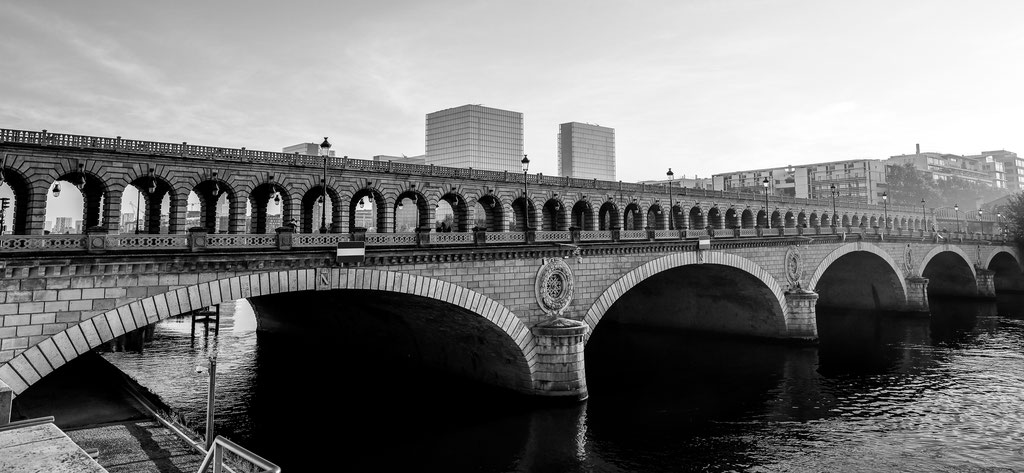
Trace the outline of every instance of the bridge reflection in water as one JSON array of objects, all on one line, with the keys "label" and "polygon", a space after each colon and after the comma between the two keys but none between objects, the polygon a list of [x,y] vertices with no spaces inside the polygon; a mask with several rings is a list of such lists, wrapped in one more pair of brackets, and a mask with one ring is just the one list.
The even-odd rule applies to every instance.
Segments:
[{"label": "bridge reflection in water", "polygon": [[[585,403],[565,405],[535,404],[526,399],[428,370],[414,356],[379,358],[386,348],[416,349],[401,337],[403,318],[363,311],[355,304],[346,305],[345,321],[312,318],[317,308],[313,301],[295,310],[289,327],[277,325],[255,332],[255,317],[243,302],[237,311],[224,310],[225,329],[219,336],[218,430],[294,472],[328,464],[351,470],[400,468],[489,471],[593,471],[738,470],[754,467],[800,471],[922,471],[982,467],[1024,468],[1020,447],[1024,415],[1014,403],[1024,396],[1024,374],[1019,370],[1024,340],[1023,300],[1000,296],[1000,304],[931,300],[932,318],[893,317],[879,312],[819,311],[820,345],[799,347],[751,339],[728,338],[630,325],[619,309],[612,310],[587,344],[587,370],[591,396]],[[198,428],[204,416],[205,378],[191,375],[193,365],[205,358],[204,342],[190,343],[188,321],[173,319],[159,323],[143,354],[121,352],[104,355],[154,390]],[[322,329],[326,323],[378,332],[376,336],[339,338]],[[331,435],[312,434],[326,424]]]}]

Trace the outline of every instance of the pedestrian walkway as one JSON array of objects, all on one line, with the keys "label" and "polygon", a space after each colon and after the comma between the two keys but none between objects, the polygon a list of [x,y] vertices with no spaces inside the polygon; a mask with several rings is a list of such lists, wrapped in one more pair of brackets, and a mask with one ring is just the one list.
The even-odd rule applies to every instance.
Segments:
[{"label": "pedestrian walkway", "polygon": [[68,431],[67,436],[84,449],[99,449],[97,461],[110,473],[195,473],[204,459],[199,453],[156,420],[133,420],[103,425],[91,426]]},{"label": "pedestrian walkway", "polygon": [[34,473],[38,472],[57,473],[101,473],[107,471],[95,460],[58,427],[52,423],[53,419],[49,417],[45,422],[16,427],[12,425],[5,426],[6,430],[0,430],[0,472],[9,473]]}]

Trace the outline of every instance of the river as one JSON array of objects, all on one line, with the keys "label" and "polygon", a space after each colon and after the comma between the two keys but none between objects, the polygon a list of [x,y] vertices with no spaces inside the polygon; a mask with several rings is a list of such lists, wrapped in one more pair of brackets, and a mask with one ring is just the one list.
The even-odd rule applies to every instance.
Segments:
[{"label": "river", "polygon": [[205,363],[214,340],[217,348],[216,430],[290,471],[341,471],[428,470],[497,472],[812,471],[1024,471],[1024,322],[1021,299],[1003,298],[999,304],[932,300],[933,316],[911,318],[879,313],[819,313],[820,344],[804,346],[615,326],[599,327],[586,349],[590,399],[566,406],[540,403],[409,367],[375,364],[371,353],[354,353],[340,359],[329,338],[257,332],[253,311],[245,300],[222,305],[221,331],[216,336],[191,338],[189,319],[175,318],[158,323],[142,351],[107,352],[102,355],[156,394],[199,432],[204,428],[208,377],[194,368]]}]

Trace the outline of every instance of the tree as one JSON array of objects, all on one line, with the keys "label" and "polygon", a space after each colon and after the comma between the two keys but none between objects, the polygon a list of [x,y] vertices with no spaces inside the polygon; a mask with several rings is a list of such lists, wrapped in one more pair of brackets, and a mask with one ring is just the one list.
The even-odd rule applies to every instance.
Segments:
[{"label": "tree", "polygon": [[1003,209],[1002,207],[1003,216],[1003,220],[1008,237],[1014,240],[1020,248],[1024,251],[1024,192],[1012,195]]},{"label": "tree", "polygon": [[887,166],[887,181],[889,197],[894,204],[911,205],[915,206],[919,205],[922,199],[934,206],[939,206],[939,195],[933,183],[922,173],[917,171],[911,163],[898,166]]}]

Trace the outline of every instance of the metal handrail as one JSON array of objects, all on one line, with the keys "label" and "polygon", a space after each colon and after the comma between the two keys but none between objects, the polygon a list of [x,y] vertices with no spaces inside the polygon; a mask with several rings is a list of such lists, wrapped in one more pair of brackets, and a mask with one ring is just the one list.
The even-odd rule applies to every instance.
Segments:
[{"label": "metal handrail", "polygon": [[11,422],[0,427],[0,432],[2,432],[27,427],[52,423],[56,420],[53,416],[45,416],[47,417],[42,417]]},{"label": "metal handrail", "polygon": [[273,463],[261,457],[228,439],[219,435],[214,439],[213,443],[196,473],[204,473],[212,463],[214,473],[221,473],[226,469],[229,471],[234,471],[224,463],[224,455],[225,451],[230,452],[240,457],[246,461],[260,469],[257,473],[279,473],[282,469]]}]

